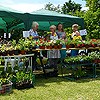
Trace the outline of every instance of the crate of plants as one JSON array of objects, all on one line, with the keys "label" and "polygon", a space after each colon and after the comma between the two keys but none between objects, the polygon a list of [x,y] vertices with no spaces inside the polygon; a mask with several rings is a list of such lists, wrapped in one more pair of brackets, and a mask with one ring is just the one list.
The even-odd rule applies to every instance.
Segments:
[{"label": "crate of plants", "polygon": [[0,94],[11,93],[12,91],[12,83],[9,78],[9,75],[4,73],[5,72],[0,72]]},{"label": "crate of plants", "polygon": [[22,89],[30,88],[34,87],[35,80],[35,76],[30,72],[26,72],[20,71],[16,73],[17,74],[12,75],[11,79],[14,87],[19,90]]},{"label": "crate of plants", "polygon": [[7,79],[6,78],[2,78],[1,80],[0,78],[0,94],[11,93],[12,91],[12,82],[11,82]]}]

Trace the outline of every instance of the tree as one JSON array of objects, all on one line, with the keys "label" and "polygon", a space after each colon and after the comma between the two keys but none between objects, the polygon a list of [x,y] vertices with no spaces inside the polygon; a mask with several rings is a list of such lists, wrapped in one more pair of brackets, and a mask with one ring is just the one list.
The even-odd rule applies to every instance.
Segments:
[{"label": "tree", "polygon": [[87,31],[88,29],[88,34],[89,38],[100,38],[100,3],[99,2],[100,0],[84,0],[86,1],[86,5],[90,8],[89,9],[84,16],[84,18]]},{"label": "tree", "polygon": [[45,5],[45,9],[48,10],[52,11],[61,12],[60,5],[55,6],[51,3],[49,1],[49,3]]},{"label": "tree", "polygon": [[85,0],[86,1],[86,5],[90,8],[88,9],[94,12],[96,11],[98,11],[96,10],[100,8],[100,0]]},{"label": "tree", "polygon": [[75,14],[76,11],[79,11],[80,12],[82,7],[81,4],[77,4],[73,1],[69,0],[69,1],[64,3],[62,7],[62,13],[67,14],[71,14],[71,15]]}]

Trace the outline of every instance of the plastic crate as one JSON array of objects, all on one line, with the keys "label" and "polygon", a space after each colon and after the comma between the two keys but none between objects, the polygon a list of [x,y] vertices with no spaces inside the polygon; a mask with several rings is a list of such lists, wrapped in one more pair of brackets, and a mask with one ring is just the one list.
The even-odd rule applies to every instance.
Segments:
[{"label": "plastic crate", "polygon": [[10,93],[12,90],[12,83],[10,83],[8,84],[2,85],[0,90],[0,94]]}]

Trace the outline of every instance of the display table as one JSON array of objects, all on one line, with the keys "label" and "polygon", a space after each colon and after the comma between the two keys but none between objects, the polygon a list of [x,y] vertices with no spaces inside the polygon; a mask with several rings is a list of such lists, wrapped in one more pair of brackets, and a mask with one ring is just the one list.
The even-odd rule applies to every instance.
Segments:
[{"label": "display table", "polygon": [[43,49],[39,49],[39,48],[32,50],[34,51],[48,50],[46,51],[50,50],[86,50],[87,49],[92,50],[90,49],[95,50],[97,49],[100,50],[100,47],[91,47],[87,48],[83,47],[84,48],[67,48],[55,49],[54,48],[50,49],[45,49],[47,48]]},{"label": "display table", "polygon": [[32,66],[32,60],[32,56],[34,56],[34,54],[26,54],[24,55],[18,55],[8,56],[10,55],[6,56],[1,56],[2,59],[3,57],[5,62],[4,71],[8,70],[7,69],[7,62],[10,62],[12,66],[12,71],[14,71],[15,61],[17,60],[19,64],[20,58],[25,57],[30,57],[31,59],[29,59],[30,61],[29,62],[29,66],[33,67]]},{"label": "display table", "polygon": [[[29,64],[31,67],[33,72],[33,69],[36,65],[36,58],[39,57],[40,59],[41,65],[43,69],[44,75],[45,73],[45,71],[44,66],[42,62],[42,58],[40,56],[40,51],[44,51],[45,50],[45,51],[52,50],[87,50],[85,49],[94,50],[100,50],[100,47],[91,47],[87,48],[83,47],[85,48],[69,48],[65,49],[67,48],[56,49],[39,49],[39,48],[31,50],[35,53],[31,54],[19,55],[8,56],[10,55],[6,56],[2,56],[0,57],[4,58],[5,62],[4,70],[6,71],[7,66],[7,62],[12,62],[12,72],[14,69],[14,65],[15,67],[14,62],[17,58],[18,62],[20,61],[18,60],[22,57],[30,57],[29,61],[30,59]],[[96,66],[94,66],[93,69],[93,77],[96,77]],[[33,61],[32,57],[34,56],[34,60],[32,65],[32,59]],[[61,63],[63,66],[62,60],[61,58]],[[72,66],[74,66],[73,64]],[[13,58],[13,59],[12,60],[12,58]]]}]

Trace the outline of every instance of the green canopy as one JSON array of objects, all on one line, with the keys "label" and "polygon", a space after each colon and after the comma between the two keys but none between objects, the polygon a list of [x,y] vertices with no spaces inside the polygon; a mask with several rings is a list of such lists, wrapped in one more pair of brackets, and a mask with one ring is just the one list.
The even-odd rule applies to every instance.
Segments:
[{"label": "green canopy", "polygon": [[[76,23],[80,25],[80,27],[81,25],[83,29],[84,25],[84,19],[83,19],[79,17],[68,15],[58,13],[54,11],[52,11],[41,9],[42,10],[38,10],[30,13],[26,13],[23,15],[25,15],[23,19],[21,19],[25,22],[26,28],[26,29],[30,29],[31,27],[32,21],[37,21],[39,24],[39,29],[44,30],[49,30],[50,25],[57,25],[59,22],[64,24],[64,28],[65,27],[71,26]],[[27,19],[24,19],[25,18]]]},{"label": "green canopy", "polygon": [[22,23],[22,19],[21,21],[20,18],[16,16],[14,16],[14,12],[15,13],[18,15],[19,14],[23,14],[23,13],[12,9],[7,7],[0,6],[0,28],[5,30],[7,32],[9,28],[10,28],[17,25],[18,24]]},{"label": "green canopy", "polygon": [[6,29],[7,29],[7,31],[11,29],[11,27],[14,27],[14,29],[16,25],[16,28],[18,24],[24,23],[25,25],[25,29],[28,30],[31,28],[31,25],[33,21],[37,21],[39,24],[39,29],[42,30],[49,30],[50,25],[57,25],[59,22],[64,24],[64,27],[66,27],[70,26],[75,23],[79,24],[80,26],[84,27],[84,20],[82,18],[68,15],[62,14],[52,11],[42,9],[40,10],[29,13],[24,13],[14,10],[13,9],[1,6],[0,7],[0,19],[1,17],[0,21],[1,25],[0,27]]},{"label": "green canopy", "polygon": [[9,31],[16,29],[21,29],[19,28],[23,29],[24,28],[25,30],[25,26],[24,23],[21,23],[17,25],[12,27],[7,31],[11,32]]}]

